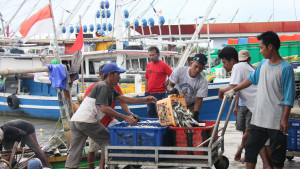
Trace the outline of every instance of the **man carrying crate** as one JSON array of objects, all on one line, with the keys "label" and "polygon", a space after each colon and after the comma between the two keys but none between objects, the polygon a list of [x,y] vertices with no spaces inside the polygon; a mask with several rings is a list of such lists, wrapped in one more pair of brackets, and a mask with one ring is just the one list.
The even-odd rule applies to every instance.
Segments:
[{"label": "man carrying crate", "polygon": [[245,147],[246,151],[245,156],[248,169],[254,169],[257,161],[257,155],[268,139],[270,139],[270,145],[272,152],[272,162],[275,169],[283,168],[286,154],[287,142],[287,135],[289,128],[289,115],[294,103],[295,95],[295,87],[294,70],[288,62],[282,59],[279,53],[280,43],[278,35],[271,31],[263,33],[257,37],[259,41],[260,52],[265,59],[261,62],[254,72],[240,84],[224,94],[230,98],[238,91],[248,87],[253,84],[258,85],[256,98],[248,139]]},{"label": "man carrying crate", "polygon": [[[95,141],[96,143],[100,145],[102,150],[104,150],[104,147],[109,144],[110,140],[110,135],[108,129],[98,122],[106,115],[122,119],[131,125],[137,125],[137,119],[132,116],[124,115],[117,112],[110,107],[114,99],[120,100],[120,101],[125,103],[134,104],[144,102],[153,102],[157,100],[152,96],[141,98],[132,98],[121,95],[113,88],[118,82],[120,78],[120,74],[126,71],[118,67],[116,63],[111,63],[103,66],[104,80],[95,85],[90,93],[84,100],[80,106],[77,111],[72,117],[70,121],[71,138],[70,143],[69,154],[66,163],[65,168],[78,168],[81,159],[82,153],[87,137],[89,137]],[[102,151],[99,169],[104,169],[104,151]]]},{"label": "man carrying crate", "polygon": [[187,106],[190,111],[193,112],[193,118],[197,121],[199,121],[199,113],[202,103],[204,97],[207,97],[208,89],[208,84],[206,79],[204,75],[200,73],[204,70],[204,69],[207,62],[207,57],[203,54],[196,54],[193,59],[194,60],[190,62],[190,66],[185,66],[176,68],[172,73],[170,77],[169,83],[167,87],[167,91],[171,94],[177,94],[182,93],[184,96],[186,103]]}]

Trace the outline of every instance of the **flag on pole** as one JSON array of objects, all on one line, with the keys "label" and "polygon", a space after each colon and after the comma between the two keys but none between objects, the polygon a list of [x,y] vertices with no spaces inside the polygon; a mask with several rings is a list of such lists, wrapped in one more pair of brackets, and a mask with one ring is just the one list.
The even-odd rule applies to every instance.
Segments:
[{"label": "flag on pole", "polygon": [[84,45],[83,34],[82,27],[81,25],[79,32],[75,41],[71,49],[71,53],[75,53],[73,52],[80,50],[78,51],[82,51],[83,54],[83,49]]},{"label": "flag on pole", "polygon": [[51,13],[50,4],[48,4],[48,5],[32,16],[27,20],[22,23],[19,31],[23,37],[23,43],[24,43],[32,36],[38,34],[48,33],[52,33],[54,32],[53,27],[52,15]]}]

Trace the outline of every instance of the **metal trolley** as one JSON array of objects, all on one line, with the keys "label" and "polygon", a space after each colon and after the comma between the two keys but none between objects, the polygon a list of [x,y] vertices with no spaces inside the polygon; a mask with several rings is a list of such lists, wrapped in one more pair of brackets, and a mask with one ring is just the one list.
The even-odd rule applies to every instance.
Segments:
[{"label": "metal trolley", "polygon": [[[186,167],[212,167],[213,165],[218,169],[227,169],[229,165],[229,161],[227,157],[223,156],[224,150],[224,136],[228,123],[234,105],[235,99],[234,97],[232,101],[223,128],[218,129],[223,112],[225,106],[228,100],[227,96],[224,96],[214,128],[211,137],[196,147],[176,147],[156,146],[158,147],[150,146],[107,146],[105,150],[105,159],[108,169],[114,169],[118,167],[118,165],[129,165],[131,169],[139,168],[142,166],[163,166]],[[184,155],[174,154],[174,151],[180,151],[197,152],[202,152],[203,155],[192,155],[195,153],[189,153],[188,155]],[[131,150],[142,152],[146,150],[154,153],[149,154],[141,153],[121,153],[126,151]],[[208,143],[208,147],[199,147],[207,143]],[[142,158],[148,160],[138,160]]]}]

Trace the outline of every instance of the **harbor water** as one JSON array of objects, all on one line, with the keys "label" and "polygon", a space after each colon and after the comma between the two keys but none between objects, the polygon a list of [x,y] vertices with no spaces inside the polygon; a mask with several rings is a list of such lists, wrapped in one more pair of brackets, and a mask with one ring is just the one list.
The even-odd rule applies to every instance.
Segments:
[{"label": "harbor water", "polygon": [[[56,121],[27,118],[20,117],[6,116],[1,115],[0,118],[0,125],[3,125],[4,122],[11,120],[17,119],[17,118],[25,120],[31,122],[35,127],[36,131],[36,135],[40,145],[42,145],[52,136],[57,134],[59,130],[62,130],[62,125]],[[224,155],[229,159],[230,163],[229,169],[242,169],[246,168],[246,165],[240,162],[234,161],[234,156],[237,149],[237,146],[241,143],[242,133],[235,130],[235,121],[230,121],[226,131],[225,138],[225,151]],[[284,168],[289,169],[298,169],[300,165],[300,157],[294,157],[294,159],[289,161],[290,160],[286,160]],[[258,158],[257,169],[262,169],[262,162],[260,158]],[[148,166],[142,166],[142,168],[150,169],[154,169],[158,167]],[[300,113],[300,109],[297,107],[292,109],[294,110],[292,111]],[[185,169],[182,167],[178,167],[178,169]],[[175,168],[177,167],[173,167],[171,168]],[[202,168],[198,167],[198,169]],[[242,156],[244,155],[243,153]],[[119,166],[122,167],[124,166]]]}]

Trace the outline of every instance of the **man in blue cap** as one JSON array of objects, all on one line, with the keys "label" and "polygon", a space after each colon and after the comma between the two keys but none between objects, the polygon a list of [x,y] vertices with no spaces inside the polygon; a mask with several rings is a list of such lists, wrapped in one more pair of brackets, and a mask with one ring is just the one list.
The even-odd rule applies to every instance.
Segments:
[{"label": "man in blue cap", "polygon": [[70,143],[69,154],[66,163],[65,168],[78,168],[82,155],[82,151],[84,147],[87,137],[89,137],[101,146],[101,157],[99,169],[104,169],[104,147],[109,144],[110,140],[110,135],[108,129],[103,126],[99,121],[106,115],[125,120],[127,122],[131,125],[137,125],[137,119],[132,115],[127,115],[121,114],[112,109],[110,106],[114,100],[118,100],[125,103],[130,104],[134,104],[144,102],[148,103],[157,101],[153,96],[151,96],[140,98],[132,98],[121,95],[114,89],[114,85],[118,84],[120,78],[120,74],[125,72],[126,70],[119,68],[116,63],[111,63],[104,66],[102,70],[104,74],[104,80],[95,85],[90,93],[84,100],[76,112],[73,116],[70,121],[71,138]]}]

